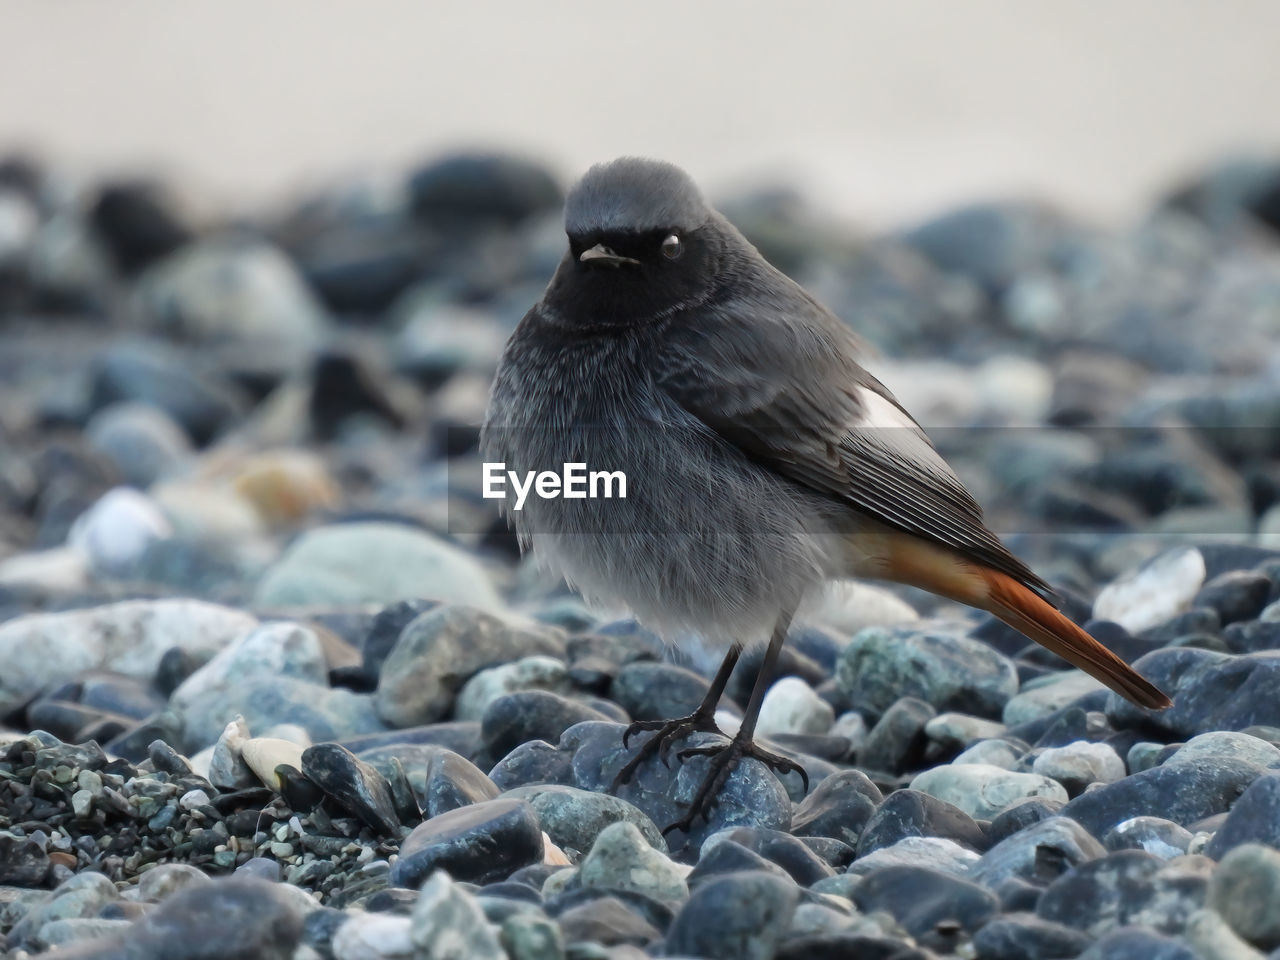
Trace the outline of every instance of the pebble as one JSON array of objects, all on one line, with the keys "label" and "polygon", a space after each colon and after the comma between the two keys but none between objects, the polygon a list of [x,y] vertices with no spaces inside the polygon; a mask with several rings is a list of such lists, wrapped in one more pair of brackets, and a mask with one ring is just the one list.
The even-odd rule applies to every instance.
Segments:
[{"label": "pebble", "polygon": [[219,472],[219,478],[254,508],[267,527],[272,529],[291,528],[313,513],[338,506],[340,492],[324,461],[318,456],[306,451],[286,448],[266,451],[248,456],[224,467]]},{"label": "pebble", "polygon": [[1092,613],[1095,619],[1114,621],[1133,633],[1157,627],[1192,606],[1205,580],[1206,572],[1204,557],[1196,548],[1178,548],[1159,555],[1146,565],[1130,574],[1124,575],[1102,589],[1095,600]]},{"label": "pebble", "polygon": [[415,949],[410,936],[411,920],[407,917],[383,913],[355,913],[338,928],[332,939],[331,948],[334,960],[413,960]]},{"label": "pebble", "polygon": [[[496,798],[500,791],[491,779],[466,758],[447,748],[433,745],[425,749],[425,764],[406,762],[407,772],[416,794],[421,800],[425,815],[430,818],[464,806]],[[390,750],[393,755],[400,752],[394,745]]]},{"label": "pebble", "polygon": [[[791,800],[779,780],[760,762],[749,757],[731,771],[708,820],[699,820],[689,833],[672,833],[673,855],[682,861],[710,835],[728,826],[756,826],[784,830],[791,824]],[[707,758],[695,757],[666,768],[656,756],[642,765],[635,779],[618,790],[618,795],[645,813],[653,823],[667,825],[680,818],[707,775]],[[595,721],[579,724],[567,730],[561,738],[560,749],[572,752],[572,774],[575,786],[593,792],[608,791],[616,774],[636,749],[622,750],[622,725]],[[694,734],[684,742],[690,747],[723,742],[722,738],[707,734]]]},{"label": "pebble", "polygon": [[1246,570],[1229,570],[1211,579],[1200,590],[1194,602],[1196,606],[1214,610],[1218,614],[1219,622],[1224,625],[1257,619],[1268,601],[1272,586],[1272,580],[1262,572]]},{"label": "pebble", "polygon": [[835,719],[835,712],[831,705],[821,699],[805,681],[797,677],[783,677],[772,685],[763,700],[756,731],[763,736],[781,733],[808,734],[825,734],[830,730]]},{"label": "pebble", "polygon": [[161,409],[145,403],[125,402],[108,406],[96,413],[85,426],[85,435],[92,447],[107,456],[130,486],[144,490],[163,478],[175,473],[191,458],[193,450],[190,439],[178,424]]},{"label": "pebble", "polygon": [[197,600],[174,599],[149,601],[134,600],[82,610],[24,615],[0,624],[0,659],[6,666],[0,673],[0,695],[22,697],[35,690],[51,687],[91,670],[110,670],[148,681],[158,670],[161,656],[176,646],[196,655],[211,655],[257,626],[257,620],[245,612]]},{"label": "pebble", "polygon": [[851,637],[867,627],[888,627],[913,623],[921,618],[911,605],[887,589],[871,584],[850,580],[830,584],[807,612],[813,623],[828,628],[840,637]]},{"label": "pebble", "polygon": [[991,819],[1011,804],[1028,797],[1043,797],[1064,801],[1068,799],[1068,791],[1058,782],[1048,777],[1037,774],[1008,771],[994,766],[975,764],[951,764],[932,768],[916,776],[911,782],[911,788],[931,795],[955,806],[977,819]]},{"label": "pebble", "polygon": [[926,867],[935,870],[963,877],[980,859],[979,854],[949,839],[933,837],[907,837],[887,847],[883,847],[857,859],[848,869],[849,875],[862,876],[888,866]]},{"label": "pebble", "polygon": [[278,766],[285,765],[301,770],[304,747],[296,742],[277,738],[250,738],[241,745],[240,754],[245,763],[263,784],[276,790],[281,789],[282,783],[276,771]]},{"label": "pebble", "polygon": [[243,717],[238,715],[228,722],[212,748],[207,773],[208,778],[215,787],[227,790],[243,789],[256,783],[254,770],[249,767],[243,755],[244,746],[251,738],[250,730]]},{"label": "pebble", "polygon": [[667,845],[655,823],[641,810],[622,798],[565,785],[542,784],[517,787],[505,792],[504,797],[527,801],[537,815],[540,823],[553,842],[576,858],[593,849],[602,833],[615,823],[627,823],[637,829],[647,844],[665,853]]},{"label": "pebble", "polygon": [[420,596],[493,611],[503,606],[487,572],[469,553],[430,534],[399,524],[370,522],[333,525],[314,529],[296,539],[280,560],[268,570],[257,587],[254,599],[258,606],[284,608],[323,604],[387,604]]},{"label": "pebble", "polygon": [[236,877],[188,886],[169,897],[139,920],[129,938],[148,957],[193,960],[206,956],[210,944],[217,944],[223,956],[252,956],[266,960],[290,960],[301,939],[302,919],[295,900],[286,894],[288,887],[251,878]]},{"label": "pebble", "polygon": [[398,886],[417,886],[436,869],[446,870],[455,879],[481,883],[502,879],[518,869],[541,860],[544,852],[541,827],[534,809],[525,801],[504,797],[443,813],[416,826],[401,844],[399,858],[391,867],[391,882]]},{"label": "pebble", "polygon": [[1030,913],[1008,913],[992,920],[976,932],[973,939],[974,948],[984,960],[1050,960],[1054,958],[1080,956],[1093,941],[1088,935],[1064,925],[1043,920]]},{"label": "pebble", "polygon": [[180,890],[209,883],[211,879],[206,873],[188,864],[180,863],[161,864],[141,875],[136,888],[138,898],[145,901],[160,902]]},{"label": "pebble", "polygon": [[662,933],[646,916],[631,908],[635,901],[630,898],[623,900],[623,895],[597,896],[584,902],[578,902],[559,913],[556,919],[568,944],[594,943],[602,947],[643,946],[658,940]]},{"label": "pebble", "polygon": [[970,879],[994,890],[1001,889],[1011,878],[1042,883],[1053,878],[1075,866],[1104,856],[1106,851],[1096,838],[1077,822],[1060,816],[1049,816],[1005,837],[985,852],[969,872]]},{"label": "pebble", "polygon": [[1218,913],[1212,910],[1205,909],[1196,911],[1187,920],[1185,939],[1204,960],[1256,960],[1263,955],[1233,933]]},{"label": "pebble", "polygon": [[860,770],[845,770],[830,774],[815,786],[813,790],[797,805],[792,816],[791,829],[795,835],[805,837],[827,837],[855,846],[861,833],[883,798],[881,792]]},{"label": "pebble", "polygon": [[145,495],[129,487],[116,487],[106,493],[75,521],[68,536],[69,545],[82,551],[95,571],[108,576],[128,573],[140,562],[149,545],[172,536],[173,528],[163,512]]},{"label": "pebble", "polygon": [[925,735],[945,749],[962,750],[978,742],[1000,737],[1007,729],[1003,723],[954,712],[946,712],[934,716],[925,724]]},{"label": "pebble", "polygon": [[959,754],[951,761],[952,765],[967,765],[971,764],[995,766],[1008,770],[1018,770],[1024,750],[1003,739],[993,739],[978,742]]},{"label": "pebble", "polygon": [[454,719],[480,721],[491,704],[499,698],[511,693],[538,690],[565,695],[573,690],[565,662],[550,656],[528,656],[512,662],[481,670],[469,679],[458,692],[453,713]]},{"label": "pebble", "polygon": [[976,930],[999,911],[999,902],[995,895],[978,885],[949,873],[924,867],[889,865],[866,875],[853,890],[853,902],[863,913],[885,910],[912,936],[919,937],[938,928],[940,924],[952,923],[969,932]]},{"label": "pebble", "polygon": [[1128,927],[1113,931],[1095,940],[1089,948],[1079,955],[1078,960],[1130,960],[1136,956],[1147,960],[1203,960],[1191,948],[1175,939],[1134,927]]},{"label": "pebble", "polygon": [[609,693],[612,700],[620,705],[634,720],[664,720],[689,715],[701,703],[710,685],[707,680],[692,670],[667,663],[635,662],[623,665],[613,680]]},{"label": "pebble", "polygon": [[1065,787],[1069,795],[1077,795],[1092,783],[1112,783],[1126,776],[1125,761],[1107,744],[1077,741],[1066,746],[1046,748],[1037,755],[1032,765],[1033,772],[1056,780]]},{"label": "pebble", "polygon": [[668,858],[632,823],[620,820],[602,829],[578,869],[578,882],[582,887],[629,891],[671,903],[682,903],[688,896],[688,887],[685,881],[686,872]]},{"label": "pebble", "polygon": [[564,731],[575,724],[588,721],[607,721],[615,718],[580,701],[544,690],[527,690],[502,696],[492,702],[487,709],[481,722],[482,741],[490,756],[501,757],[528,741],[538,740],[557,742]]},{"label": "pebble", "polygon": [[673,921],[665,943],[668,955],[705,957],[714,960],[770,960],[782,935],[790,924],[798,901],[798,890],[792,882],[769,873],[754,871],[743,871],[709,880],[695,890]]},{"label": "pebble", "polygon": [[1254,843],[1280,848],[1280,772],[1269,772],[1255,778],[1230,806],[1226,819],[1218,829],[1205,850],[1205,854],[1220,860],[1231,850],[1243,844]]},{"label": "pebble", "polygon": [[1063,809],[1063,815],[1077,820],[1097,836],[1120,823],[1137,816],[1160,816],[1184,826],[1227,810],[1261,771],[1255,766],[1232,759],[1219,759],[1207,757],[1171,767],[1159,766],[1131,775],[1117,782],[1096,787],[1071,800]]},{"label": "pebble", "polygon": [[90,403],[93,413],[123,402],[143,403],[158,408],[175,421],[196,444],[203,445],[244,414],[247,404],[245,395],[226,378],[196,358],[153,340],[119,340],[96,356],[91,369]]},{"label": "pebble", "polygon": [[266,243],[227,237],[193,243],[153,266],[139,281],[137,295],[142,308],[158,326],[176,335],[201,340],[231,338],[254,344],[259,348],[296,354],[321,340],[325,324],[323,313],[288,257]]},{"label": "pebble", "polygon": [[1168,935],[1180,933],[1192,913],[1204,904],[1208,885],[1206,870],[1177,861],[1167,865],[1158,858],[1137,850],[1121,850],[1076,866],[1049,885],[1037,902],[1036,913],[1042,918],[1096,935],[1133,923]]},{"label": "pebble", "polygon": [[1089,694],[1105,689],[1101,683],[1083,672],[1072,670],[1039,677],[1029,683],[1015,696],[1009,699],[1003,710],[1003,722],[1011,727],[1027,724],[1049,716]]},{"label": "pebble", "polygon": [[390,725],[403,727],[440,720],[450,711],[458,691],[467,680],[484,668],[532,654],[563,655],[563,641],[555,632],[518,628],[497,617],[472,608],[449,605],[430,610],[406,625],[383,664],[376,696],[378,712]]},{"label": "pebble", "polygon": [[34,887],[41,884],[49,870],[50,862],[48,854],[40,844],[28,838],[20,837],[8,830],[0,830],[0,884],[10,884],[26,887]]},{"label": "pebble", "polygon": [[507,960],[495,929],[486,919],[475,899],[458,886],[444,870],[435,870],[423,884],[412,912],[409,937],[416,950],[413,956],[434,960]]},{"label": "pebble", "polygon": [[531,914],[517,913],[503,921],[500,932],[500,941],[510,960],[562,960],[565,956],[565,946],[560,928],[552,920]]},{"label": "pebble", "polygon": [[1192,834],[1181,826],[1163,818],[1148,816],[1140,816],[1121,822],[1107,832],[1102,838],[1107,850],[1139,849],[1167,861],[1187,853],[1192,840]]},{"label": "pebble", "polygon": [[981,642],[972,639],[943,624],[916,624],[896,627],[870,627],[858,633],[841,652],[836,670],[836,679],[842,693],[859,708],[881,713],[902,696],[916,697],[937,710],[961,711],[984,717],[998,716],[1006,703],[1018,690],[1017,672],[1011,661]]},{"label": "pebble", "polygon": [[950,839],[973,850],[985,849],[987,844],[984,832],[974,819],[962,809],[928,794],[914,789],[901,789],[889,794],[879,806],[858,837],[857,852],[859,857],[892,845],[907,837],[930,837]]},{"label": "pebble", "polygon": [[1243,732],[1215,731],[1195,736],[1180,747],[1164,762],[1165,766],[1192,762],[1206,758],[1230,758],[1261,767],[1280,766],[1280,748],[1270,742]]},{"label": "pebble", "polygon": [[1280,851],[1256,843],[1244,843],[1233,848],[1222,859],[1210,882],[1208,903],[1237,935],[1260,949],[1271,950],[1280,947]]},{"label": "pebble", "polygon": [[375,769],[338,744],[324,743],[306,748],[302,753],[300,769],[304,775],[340,806],[350,811],[380,836],[399,837],[401,830],[391,784]]},{"label": "pebble", "polygon": [[925,732],[927,724],[936,715],[932,705],[913,697],[902,697],[886,710],[870,731],[858,753],[859,763],[865,768],[897,774],[921,766],[927,741]]},{"label": "pebble", "polygon": [[[1241,731],[1253,725],[1275,725],[1280,722],[1280,708],[1270,694],[1280,687],[1280,651],[1267,651],[1241,656],[1235,656],[1190,648],[1157,650],[1143,659],[1153,680],[1166,683],[1175,706],[1152,716],[1153,723],[1179,738],[1188,738],[1196,734],[1218,730]],[[1134,723],[1136,709],[1117,700],[1108,700],[1107,712],[1113,723],[1123,725]],[[1243,689],[1247,691],[1242,697],[1238,692]]]}]

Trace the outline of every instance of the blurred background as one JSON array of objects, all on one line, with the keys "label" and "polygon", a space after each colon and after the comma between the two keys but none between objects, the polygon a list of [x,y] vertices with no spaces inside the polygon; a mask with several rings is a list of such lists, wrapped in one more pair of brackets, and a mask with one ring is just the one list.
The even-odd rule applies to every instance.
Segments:
[{"label": "blurred background", "polygon": [[[521,3],[71,2],[4,6],[0,104],[0,615],[124,595],[182,593],[261,605],[392,600],[421,592],[422,575],[376,532],[358,535],[353,520],[393,520],[445,538],[477,558],[517,603],[555,591],[512,569],[514,546],[476,485],[474,435],[501,343],[549,279],[564,248],[559,216],[564,190],[589,163],[630,152],[683,164],[768,257],[818,295],[875,347],[875,370],[925,424],[1016,548],[1082,594],[1181,536],[1262,548],[1280,534],[1280,116],[1269,101],[1280,84],[1280,6],[1261,0],[967,2],[536,4]],[[293,555],[297,532],[342,522],[343,572]]]},{"label": "blurred background", "polygon": [[1280,116],[1266,106],[1280,73],[1274,54],[1280,9],[1265,0],[1124,0],[1099,7],[1063,0],[1026,4],[1009,0],[791,3],[654,0],[638,4],[405,2],[397,0],[316,4],[304,0],[68,3],[9,5],[3,16],[9,43],[0,71],[0,139],[11,147],[25,144],[87,171],[150,169],[182,177],[226,205],[248,207],[353,170],[399,171],[435,151],[470,145],[529,151],[567,177],[598,160],[628,152],[660,156],[684,165],[710,187],[727,188],[771,175],[800,185],[823,204],[861,223],[892,225],[983,194],[1033,193],[1050,197],[1089,217],[1132,217],[1155,192],[1225,151],[1280,145]]}]

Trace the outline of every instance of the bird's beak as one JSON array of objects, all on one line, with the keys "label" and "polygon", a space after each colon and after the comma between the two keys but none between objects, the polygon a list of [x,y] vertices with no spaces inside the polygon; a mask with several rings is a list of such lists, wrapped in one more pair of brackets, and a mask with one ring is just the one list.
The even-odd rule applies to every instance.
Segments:
[{"label": "bird's beak", "polygon": [[598,244],[582,252],[579,257],[581,263],[597,263],[608,266],[617,267],[623,264],[630,264],[637,265],[641,262],[633,258],[622,256],[603,244]]}]

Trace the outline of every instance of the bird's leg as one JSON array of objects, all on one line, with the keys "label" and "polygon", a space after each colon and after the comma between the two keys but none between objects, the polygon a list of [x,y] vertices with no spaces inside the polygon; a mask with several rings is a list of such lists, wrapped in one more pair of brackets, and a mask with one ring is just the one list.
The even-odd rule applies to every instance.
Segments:
[{"label": "bird's leg", "polygon": [[678,829],[687,832],[699,817],[705,817],[717,802],[717,796],[732,772],[744,757],[753,757],[779,773],[796,772],[801,776],[807,793],[808,777],[803,768],[790,759],[767,752],[756,744],[753,737],[764,696],[772,682],[777,660],[786,637],[791,615],[785,614],[778,620],[755,681],[741,726],[729,743],[685,749],[676,756],[682,761],[691,756],[706,756],[710,758],[708,774],[695,795],[684,817],[664,829],[664,835]]},{"label": "bird's leg", "polygon": [[653,730],[658,731],[617,774],[610,789],[616,791],[618,787],[630,781],[640,765],[656,753],[666,764],[669,751],[673,743],[695,731],[721,732],[714,722],[714,713],[732,672],[742,652],[742,644],[734,644],[726,654],[702,702],[689,716],[670,720],[636,721],[629,725],[623,735],[623,748],[628,748],[630,738],[638,732]]}]

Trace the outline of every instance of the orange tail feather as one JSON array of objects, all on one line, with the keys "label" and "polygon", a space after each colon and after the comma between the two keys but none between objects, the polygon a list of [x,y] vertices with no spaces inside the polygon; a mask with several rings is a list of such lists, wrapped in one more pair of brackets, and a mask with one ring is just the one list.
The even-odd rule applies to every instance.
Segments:
[{"label": "orange tail feather", "polygon": [[1092,676],[1136,705],[1151,709],[1163,709],[1172,705],[1169,697],[1120,658],[1034,592],[1007,575],[965,560],[957,555],[914,538],[899,536],[890,541],[883,573],[891,579],[921,587],[930,591],[988,611],[1012,627]]},{"label": "orange tail feather", "polygon": [[1004,574],[984,569],[981,574],[988,587],[987,603],[980,605],[1011,626],[1097,679],[1119,694],[1137,705],[1151,709],[1163,709],[1171,706],[1171,700],[1165,693],[1140,675],[1120,658],[1036,594]]}]

